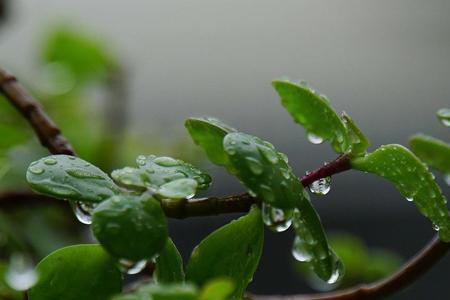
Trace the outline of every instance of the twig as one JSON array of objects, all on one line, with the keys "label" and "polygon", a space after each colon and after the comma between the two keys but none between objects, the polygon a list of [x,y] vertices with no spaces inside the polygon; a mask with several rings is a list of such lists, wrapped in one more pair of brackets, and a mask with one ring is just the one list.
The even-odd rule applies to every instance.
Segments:
[{"label": "twig", "polygon": [[60,130],[50,118],[46,114],[38,102],[20,85],[15,77],[4,70],[0,69],[0,93],[3,93],[10,102],[23,116],[31,125],[43,146],[48,148],[51,153],[56,154],[62,154],[75,155],[73,148],[66,138],[62,135]]},{"label": "twig", "polygon": [[[283,296],[255,296],[254,300],[326,300],[373,299],[377,299],[393,294],[413,282],[428,270],[447,253],[450,247],[450,243],[444,243],[436,236],[420,253],[393,275],[383,280],[371,284],[361,285],[345,290],[328,293],[305,295]],[[0,90],[30,123],[38,136],[43,146],[47,147],[51,153],[75,155],[70,143],[64,138],[60,131],[39,105],[17,82],[15,77],[0,69]],[[210,198],[185,200],[178,204],[167,202],[163,203],[166,214],[171,217],[182,218],[193,215],[217,214],[224,212],[238,212],[247,211],[251,205],[258,201],[247,194],[220,198],[214,197]],[[344,155],[301,178],[302,184],[307,186],[316,180],[350,169],[349,158]]]}]

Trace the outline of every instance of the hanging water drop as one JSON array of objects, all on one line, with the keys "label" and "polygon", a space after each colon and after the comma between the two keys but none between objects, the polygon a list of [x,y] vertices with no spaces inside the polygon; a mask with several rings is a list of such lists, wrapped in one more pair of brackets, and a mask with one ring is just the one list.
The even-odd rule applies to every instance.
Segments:
[{"label": "hanging water drop", "polygon": [[120,261],[119,259],[119,267],[120,271],[129,275],[133,275],[142,272],[145,268],[147,264],[147,260],[141,260],[137,262],[130,261],[125,259],[121,259]]},{"label": "hanging water drop", "polygon": [[330,191],[331,187],[331,177],[324,177],[326,178],[322,178],[315,181],[309,185],[309,188],[311,192],[317,195],[325,195]]},{"label": "hanging water drop", "polygon": [[334,284],[338,282],[342,277],[344,273],[344,268],[342,263],[338,257],[337,258],[336,254],[332,253],[333,255],[334,263],[332,273],[330,277],[327,281],[328,284]]},{"label": "hanging water drop", "polygon": [[412,202],[414,200],[413,197],[406,197],[406,200],[410,202]]},{"label": "hanging water drop", "polygon": [[80,222],[84,224],[89,225],[92,223],[92,213],[96,206],[96,204],[86,203],[78,201],[70,201],[70,204],[75,215]]},{"label": "hanging water drop", "polygon": [[275,232],[282,232],[287,230],[291,226],[293,214],[292,210],[284,210],[277,208],[273,207],[266,203],[262,203],[262,217],[263,221],[267,227],[271,230]]},{"label": "hanging water drop", "polygon": [[7,284],[12,288],[19,291],[24,291],[29,289],[37,283],[38,277],[37,273],[34,268],[33,264],[30,258],[22,254],[18,253],[15,253],[11,255],[9,266],[5,275],[5,279]]},{"label": "hanging water drop", "polygon": [[323,138],[317,135],[310,133],[308,133],[307,137],[310,143],[311,142],[313,144],[321,144],[324,140]]},{"label": "hanging water drop", "polygon": [[294,258],[298,261],[303,262],[308,262],[312,260],[312,256],[309,252],[305,243],[299,236],[296,236],[292,247],[292,254]]}]

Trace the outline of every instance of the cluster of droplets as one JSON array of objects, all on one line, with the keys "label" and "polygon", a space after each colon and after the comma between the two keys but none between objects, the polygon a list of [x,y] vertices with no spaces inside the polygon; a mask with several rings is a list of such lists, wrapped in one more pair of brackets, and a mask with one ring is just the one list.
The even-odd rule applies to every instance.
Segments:
[{"label": "cluster of droplets", "polygon": [[35,269],[31,259],[27,255],[20,253],[13,253],[10,258],[9,265],[7,270],[5,274],[5,280],[8,285],[15,290],[20,291],[24,291],[29,289],[35,285],[38,279],[38,275]]},{"label": "cluster of droplets", "polygon": [[92,203],[87,203],[79,201],[69,201],[75,216],[78,220],[80,222],[84,224],[88,225],[92,224],[92,214],[97,205],[98,204]]},{"label": "cluster of droplets", "polygon": [[309,185],[309,189],[313,194],[320,195],[324,195],[328,194],[331,189],[331,177],[323,177],[325,178],[321,178],[313,182]]},{"label": "cluster of droplets", "polygon": [[291,224],[292,224],[293,210],[284,210],[277,208],[263,202],[262,207],[262,218],[265,225],[271,230],[275,232],[281,232],[285,231],[290,228]]}]

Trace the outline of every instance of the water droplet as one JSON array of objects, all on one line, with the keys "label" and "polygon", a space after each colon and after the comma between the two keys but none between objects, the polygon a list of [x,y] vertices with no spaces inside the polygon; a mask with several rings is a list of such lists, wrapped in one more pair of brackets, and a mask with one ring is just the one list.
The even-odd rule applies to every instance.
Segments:
[{"label": "water droplet", "polygon": [[269,148],[265,147],[259,147],[259,150],[264,157],[271,163],[274,164],[278,163],[278,157],[277,153],[273,150]]},{"label": "water droplet", "polygon": [[66,169],[65,172],[71,176],[76,178],[83,179],[105,179],[101,175],[90,172],[84,169],[76,168],[72,168],[70,169]]},{"label": "water droplet", "polygon": [[55,159],[51,158],[47,158],[44,160],[44,164],[49,165],[53,165],[57,164],[57,161]]},{"label": "water droplet", "polygon": [[158,157],[153,160],[153,162],[156,164],[160,166],[167,167],[175,166],[179,165],[179,161],[170,157]]},{"label": "water droplet", "polygon": [[296,236],[293,243],[292,252],[293,257],[298,261],[303,262],[308,262],[312,260],[312,256],[307,249],[307,245],[304,242],[300,237]]},{"label": "water droplet", "polygon": [[447,127],[450,127],[450,109],[446,108],[441,108],[443,109],[438,110],[437,115],[442,124]]},{"label": "water droplet", "polygon": [[70,204],[75,215],[80,222],[84,224],[89,225],[92,223],[92,213],[95,208],[96,208],[97,204],[91,203],[86,203],[78,201],[70,201]]},{"label": "water droplet", "polygon": [[307,137],[310,143],[311,142],[313,144],[320,144],[324,141],[322,137],[316,135],[311,133],[308,133]]},{"label": "water droplet", "polygon": [[43,174],[45,171],[45,170],[39,167],[34,166],[30,166],[32,167],[29,167],[29,171],[34,174],[37,175]]},{"label": "water droplet", "polygon": [[143,271],[147,264],[147,260],[141,260],[137,262],[135,262],[128,260],[124,259],[120,259],[119,262],[119,269],[124,273],[131,275],[137,274]]},{"label": "water droplet", "polygon": [[440,227],[438,225],[434,224],[432,225],[434,226],[432,226],[435,231],[439,231],[440,229]]},{"label": "water droplet", "polygon": [[406,197],[406,200],[410,202],[412,202],[414,200],[413,197]]},{"label": "water droplet", "polygon": [[139,155],[136,159],[136,163],[140,166],[145,166],[146,164],[146,156],[143,155]]},{"label": "water droplet", "polygon": [[262,203],[262,217],[263,221],[267,227],[271,230],[275,232],[282,232],[287,230],[291,226],[292,222],[293,210],[284,210],[277,208],[273,207],[266,203]]},{"label": "water droplet", "polygon": [[261,175],[263,172],[263,167],[261,163],[256,159],[252,157],[248,157],[244,160],[246,160],[247,165],[250,169],[251,172],[255,175]]},{"label": "water droplet", "polygon": [[30,258],[22,254],[15,253],[11,256],[8,269],[5,275],[5,279],[8,285],[12,288],[19,291],[24,291],[29,289],[34,286],[38,279],[38,275],[34,268],[33,264]]},{"label": "water droplet", "polygon": [[309,186],[310,191],[315,194],[318,195],[325,195],[330,191],[331,187],[331,177],[324,177],[326,178],[322,178],[315,181],[310,185]]},{"label": "water droplet", "polygon": [[329,279],[327,281],[328,284],[334,284],[338,282],[341,279],[344,272],[344,268],[342,263],[338,257],[337,258],[336,254],[332,253],[334,262],[333,270],[331,275]]}]

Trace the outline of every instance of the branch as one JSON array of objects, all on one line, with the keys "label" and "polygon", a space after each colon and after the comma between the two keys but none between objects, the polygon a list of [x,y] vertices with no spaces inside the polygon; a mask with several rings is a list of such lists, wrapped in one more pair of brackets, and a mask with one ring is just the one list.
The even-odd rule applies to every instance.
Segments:
[{"label": "branch", "polygon": [[31,125],[43,146],[47,148],[53,154],[61,154],[76,155],[71,145],[54,123],[46,114],[38,102],[20,85],[15,77],[4,70],[0,69],[0,91]]},{"label": "branch", "polygon": [[386,278],[371,284],[360,285],[352,288],[334,292],[305,295],[281,296],[253,296],[252,299],[257,300],[344,300],[367,299],[381,299],[393,294],[410,285],[429,270],[435,264],[444,257],[450,248],[450,243],[441,242],[436,235],[421,251],[394,274]]}]

